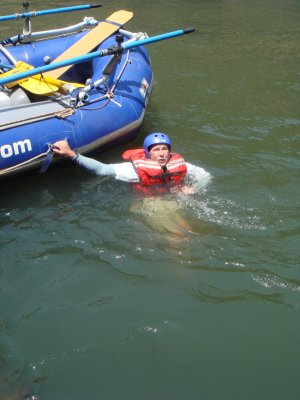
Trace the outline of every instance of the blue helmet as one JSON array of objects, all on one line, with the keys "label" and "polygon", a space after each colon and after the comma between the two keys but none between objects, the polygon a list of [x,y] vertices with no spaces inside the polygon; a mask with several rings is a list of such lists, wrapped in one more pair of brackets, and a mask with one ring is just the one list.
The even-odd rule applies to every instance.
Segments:
[{"label": "blue helmet", "polygon": [[144,142],[143,146],[147,158],[150,158],[149,148],[154,145],[159,144],[166,144],[169,148],[170,151],[171,149],[171,142],[169,137],[165,134],[161,132],[155,132],[157,133],[152,133],[145,137]]}]

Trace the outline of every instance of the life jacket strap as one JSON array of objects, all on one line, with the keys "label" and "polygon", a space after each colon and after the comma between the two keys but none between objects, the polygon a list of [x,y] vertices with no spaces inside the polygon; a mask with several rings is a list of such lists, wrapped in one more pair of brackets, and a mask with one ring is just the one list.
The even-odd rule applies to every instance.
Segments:
[{"label": "life jacket strap", "polygon": [[177,176],[181,175],[181,172],[166,172],[158,175],[154,175],[150,178],[155,179],[168,179],[174,177],[172,176]]}]

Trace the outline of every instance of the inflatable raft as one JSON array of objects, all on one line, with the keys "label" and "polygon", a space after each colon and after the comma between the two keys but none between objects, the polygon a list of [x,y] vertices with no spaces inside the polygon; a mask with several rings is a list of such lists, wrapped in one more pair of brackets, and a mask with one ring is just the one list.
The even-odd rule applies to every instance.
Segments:
[{"label": "inflatable raft", "polygon": [[[55,37],[40,39],[40,34],[30,35],[30,41],[11,44],[14,39],[3,41],[0,47],[0,134],[0,177],[20,173],[33,168],[45,170],[52,157],[51,145],[58,140],[67,140],[71,146],[83,154],[107,145],[114,146],[129,140],[142,124],[152,87],[153,75],[150,60],[145,47],[139,46],[124,50],[124,45],[144,39],[146,34],[135,34],[124,30],[123,25],[132,18],[132,13],[125,11],[118,11],[100,23],[94,22],[86,29],[73,33],[57,30]],[[84,55],[91,51],[100,53],[107,48],[105,55],[84,59]],[[77,63],[58,68],[50,69],[51,65],[64,65],[65,61],[70,59]],[[3,83],[3,79],[10,80],[27,72],[30,76],[9,82]],[[40,73],[31,76],[30,73],[41,66]],[[49,71],[43,73],[43,67],[49,67]]]},{"label": "inflatable raft", "polygon": [[28,12],[28,3],[23,2],[26,13],[0,17],[0,22],[6,20],[24,18],[23,34],[0,41],[0,178],[18,174],[31,169],[39,169],[42,173],[46,170],[53,158],[52,145],[59,140],[67,140],[70,146],[83,154],[109,146],[115,146],[131,139],[143,122],[153,83],[153,74],[149,57],[144,45],[194,32],[194,29],[182,29],[150,37],[143,33],[134,33],[124,30],[124,26],[133,16],[132,12],[121,10],[114,13],[100,23],[92,18],[85,18],[83,22],[73,26],[56,30],[32,33],[31,17],[97,7],[88,5],[32,12]]}]

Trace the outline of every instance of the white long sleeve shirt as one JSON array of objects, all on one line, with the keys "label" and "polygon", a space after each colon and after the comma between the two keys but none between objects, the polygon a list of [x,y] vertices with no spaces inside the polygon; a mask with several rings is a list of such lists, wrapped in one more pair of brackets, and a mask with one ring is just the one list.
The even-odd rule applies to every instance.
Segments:
[{"label": "white long sleeve shirt", "polygon": [[[78,154],[72,159],[78,164],[83,167],[92,173],[97,175],[108,176],[114,177],[115,179],[132,183],[136,183],[139,182],[139,177],[136,170],[131,162],[125,162],[113,164],[105,164],[91,158]],[[186,178],[191,178],[193,182],[197,185],[204,186],[210,181],[211,175],[207,171],[202,168],[186,162],[187,170]]]}]

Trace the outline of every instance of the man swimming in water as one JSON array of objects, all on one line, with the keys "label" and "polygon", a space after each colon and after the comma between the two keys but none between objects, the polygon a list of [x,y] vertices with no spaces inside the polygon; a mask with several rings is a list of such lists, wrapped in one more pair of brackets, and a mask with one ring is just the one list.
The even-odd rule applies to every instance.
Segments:
[{"label": "man swimming in water", "polygon": [[122,156],[126,162],[111,164],[105,164],[93,159],[84,156],[71,149],[66,141],[59,141],[54,144],[53,149],[54,153],[71,159],[79,165],[97,175],[111,176],[116,179],[136,184],[136,188],[143,190],[150,187],[154,187],[160,191],[169,188],[180,186],[182,191],[187,194],[195,193],[192,187],[183,185],[185,177],[192,177],[195,181],[207,183],[210,179],[210,174],[202,168],[186,162],[181,155],[171,152],[171,140],[165,133],[157,132],[147,135],[144,141],[143,149],[134,149],[125,151]]},{"label": "man swimming in water", "polygon": [[71,149],[66,141],[59,141],[54,144],[53,151],[58,155],[69,158],[89,171],[97,175],[110,176],[116,179],[132,183],[136,189],[143,194],[141,201],[134,201],[130,207],[131,211],[143,214],[155,230],[166,232],[170,243],[175,243],[185,237],[186,233],[192,230],[179,211],[180,206],[176,198],[156,195],[179,190],[182,194],[192,194],[200,188],[204,187],[210,180],[210,174],[202,168],[186,162],[182,156],[171,151],[171,140],[165,133],[157,132],[146,136],[142,149],[133,149],[125,151],[122,156],[125,162],[113,164],[105,164],[93,159],[84,156]]}]

